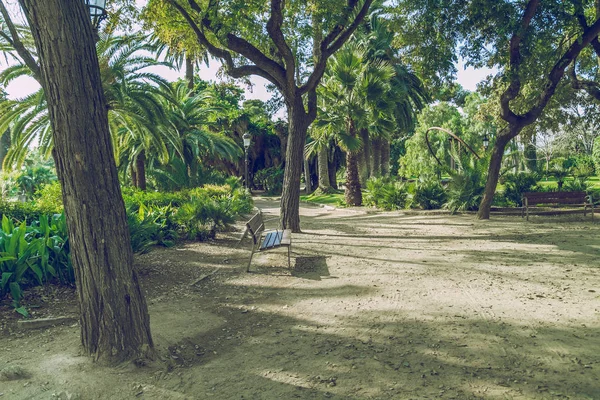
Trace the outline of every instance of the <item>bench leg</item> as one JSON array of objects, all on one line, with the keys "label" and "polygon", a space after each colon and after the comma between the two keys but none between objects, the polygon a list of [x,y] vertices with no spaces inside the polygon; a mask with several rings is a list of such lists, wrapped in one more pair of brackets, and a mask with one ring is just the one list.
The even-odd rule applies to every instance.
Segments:
[{"label": "bench leg", "polygon": [[290,257],[291,250],[291,246],[288,246],[288,267],[291,271],[291,255]]},{"label": "bench leg", "polygon": [[251,260],[252,262],[253,255],[255,251],[255,246],[253,245],[249,261],[247,267],[247,272],[250,272]]},{"label": "bench leg", "polygon": [[529,219],[528,202],[527,197],[525,200],[526,219],[527,222]]}]

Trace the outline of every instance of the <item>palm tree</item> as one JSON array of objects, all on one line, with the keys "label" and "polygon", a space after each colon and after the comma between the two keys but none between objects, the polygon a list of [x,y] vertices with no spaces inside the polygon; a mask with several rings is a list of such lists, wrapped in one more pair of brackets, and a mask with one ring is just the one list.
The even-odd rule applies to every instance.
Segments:
[{"label": "palm tree", "polygon": [[219,160],[234,161],[243,155],[243,151],[235,141],[218,131],[218,126],[214,121],[214,115],[218,113],[219,109],[208,105],[213,93],[209,91],[204,91],[197,94],[190,90],[185,82],[180,81],[174,83],[170,90],[172,97],[162,102],[167,114],[167,123],[162,127],[171,135],[177,138],[178,147],[172,147],[175,154],[181,158],[186,167],[188,184],[193,187],[198,185],[198,173],[202,162],[207,163]]},{"label": "palm tree", "polygon": [[320,114],[316,123],[316,129],[322,129],[335,136],[342,149],[346,151],[346,174],[345,197],[347,205],[358,206],[362,204],[362,196],[358,170],[358,152],[361,148],[362,142],[358,134],[361,129],[365,129],[383,134],[394,128],[392,104],[389,100],[390,82],[395,72],[389,63],[379,60],[368,60],[367,48],[361,44],[349,43],[340,50],[331,60],[330,66],[324,77],[321,92]]},{"label": "palm tree", "polygon": [[[135,186],[145,188],[145,174],[146,154],[151,154],[164,163],[169,159],[169,146],[178,146],[177,138],[158,128],[164,121],[165,115],[160,98],[167,92],[160,89],[169,85],[161,76],[145,71],[147,67],[170,64],[159,62],[143,53],[152,49],[143,36],[109,36],[102,36],[97,46],[104,90],[109,108],[109,121],[113,143],[117,160],[126,160],[126,166],[137,172]],[[49,157],[52,150],[52,137],[43,88],[21,100],[5,100],[0,103],[0,129],[11,128],[12,144],[4,160],[4,166],[8,168],[21,166],[30,148],[37,144],[44,156]],[[32,73],[23,63],[5,70],[0,75],[0,82],[7,84],[14,79]]]}]

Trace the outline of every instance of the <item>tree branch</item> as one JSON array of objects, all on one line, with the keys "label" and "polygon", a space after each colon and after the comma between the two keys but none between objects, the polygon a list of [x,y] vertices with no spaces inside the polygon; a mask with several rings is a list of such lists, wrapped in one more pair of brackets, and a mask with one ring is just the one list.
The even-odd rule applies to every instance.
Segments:
[{"label": "tree branch", "polygon": [[0,12],[9,30],[12,40],[9,40],[10,44],[15,48],[15,50],[25,64],[31,71],[33,75],[33,78],[41,84],[41,72],[40,67],[30,51],[25,47],[20,38],[17,30],[2,0],[0,0]]},{"label": "tree branch", "polygon": [[[277,86],[282,91],[285,87],[285,75],[283,67],[263,54],[260,50],[248,42],[232,34],[227,34],[227,40],[226,47],[231,50],[240,54],[256,64],[236,67],[232,54],[227,50],[216,46],[210,42],[202,30],[188,12],[175,0],[165,0],[170,4],[182,15],[194,32],[200,44],[206,48],[211,55],[222,60],[225,64],[226,69],[228,74],[233,77],[238,78],[255,74],[264,78]],[[201,21],[203,27],[212,31],[212,22],[206,15]],[[187,0],[193,10],[201,10],[194,0]]]},{"label": "tree branch", "polygon": [[268,34],[281,54],[284,62],[287,82],[290,86],[295,85],[296,60],[292,51],[286,41],[281,28],[283,21],[282,4],[282,0],[271,0],[271,16],[266,26]]},{"label": "tree branch", "polygon": [[503,93],[500,100],[501,104],[501,110],[500,114],[503,119],[509,123],[514,124],[518,122],[519,118],[510,108],[510,102],[518,96],[521,88],[521,81],[519,75],[519,71],[522,60],[520,51],[521,41],[533,18],[539,4],[539,0],[530,0],[527,5],[518,30],[512,35],[509,46],[509,69],[508,73],[510,77],[510,85]]},{"label": "tree branch", "polygon": [[[358,27],[368,12],[373,0],[365,0],[361,9],[348,27],[344,29],[344,25],[338,25],[321,41],[319,58],[315,62],[314,70],[305,84],[300,87],[300,93],[304,94],[309,92],[317,86],[321,79],[326,69],[327,59],[339,49],[350,37]],[[358,4],[356,0],[349,0],[348,5],[354,7]],[[346,10],[346,23],[353,9]]]},{"label": "tree branch", "polygon": [[537,104],[528,112],[521,117],[526,124],[532,123],[540,115],[555,91],[558,84],[564,75],[566,69],[578,56],[582,50],[596,38],[600,33],[600,17],[578,38],[571,45],[559,60],[555,64],[548,76],[548,81],[543,91],[540,96]]}]

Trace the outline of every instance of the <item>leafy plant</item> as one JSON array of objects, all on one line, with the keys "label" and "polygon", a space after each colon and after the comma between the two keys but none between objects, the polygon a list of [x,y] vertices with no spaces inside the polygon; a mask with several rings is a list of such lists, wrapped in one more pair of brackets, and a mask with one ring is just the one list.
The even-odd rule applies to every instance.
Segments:
[{"label": "leafy plant", "polygon": [[501,182],[505,185],[504,196],[508,203],[515,206],[520,207],[522,206],[522,193],[527,192],[538,191],[537,183],[539,179],[539,175],[535,173],[510,173],[505,175],[501,178]]},{"label": "leafy plant", "polygon": [[390,181],[383,178],[370,178],[366,184],[366,193],[364,198],[365,204],[377,207],[388,211],[401,209],[405,208],[408,195],[407,188],[402,182]]},{"label": "leafy plant", "polygon": [[280,168],[274,167],[269,167],[256,172],[254,176],[255,183],[262,185],[267,194],[273,195],[281,193],[283,186],[284,170]]},{"label": "leafy plant", "polygon": [[426,176],[420,177],[414,186],[412,197],[410,204],[411,207],[419,207],[425,210],[440,209],[447,200],[447,194],[444,188],[436,177],[427,174]]},{"label": "leafy plant", "polygon": [[448,184],[448,200],[443,206],[452,212],[470,211],[477,210],[484,193],[486,180],[486,168],[487,164],[485,160],[477,160],[473,158],[461,158],[457,160],[458,168],[456,171],[449,171],[451,178]]},{"label": "leafy plant", "polygon": [[566,181],[564,185],[563,186],[564,191],[571,192],[578,191],[589,192],[589,186],[586,182],[584,178],[580,178],[578,177],[570,181]]}]

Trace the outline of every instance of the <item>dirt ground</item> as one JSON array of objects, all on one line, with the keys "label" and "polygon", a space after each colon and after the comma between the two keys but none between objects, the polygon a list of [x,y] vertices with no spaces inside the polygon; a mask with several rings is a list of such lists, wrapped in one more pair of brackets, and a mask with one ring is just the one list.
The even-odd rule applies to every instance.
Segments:
[{"label": "dirt ground", "polygon": [[[0,399],[462,399],[600,399],[600,225],[582,216],[534,216],[529,223],[518,217],[494,217],[489,221],[477,221],[473,215],[449,216],[301,206],[303,234],[293,234],[292,271],[288,270],[286,249],[255,255],[252,274],[245,272],[251,242],[234,247],[242,232],[227,233],[211,243],[190,243],[169,249],[158,248],[136,259],[149,304],[153,335],[160,359],[148,367],[125,365],[113,368],[99,366],[80,354],[78,323],[28,331],[17,325],[15,314],[4,303],[0,309]],[[72,290],[46,289],[30,296],[41,308],[32,308],[36,317],[78,315]],[[256,203],[269,217],[278,214],[278,203],[262,199]]]}]

